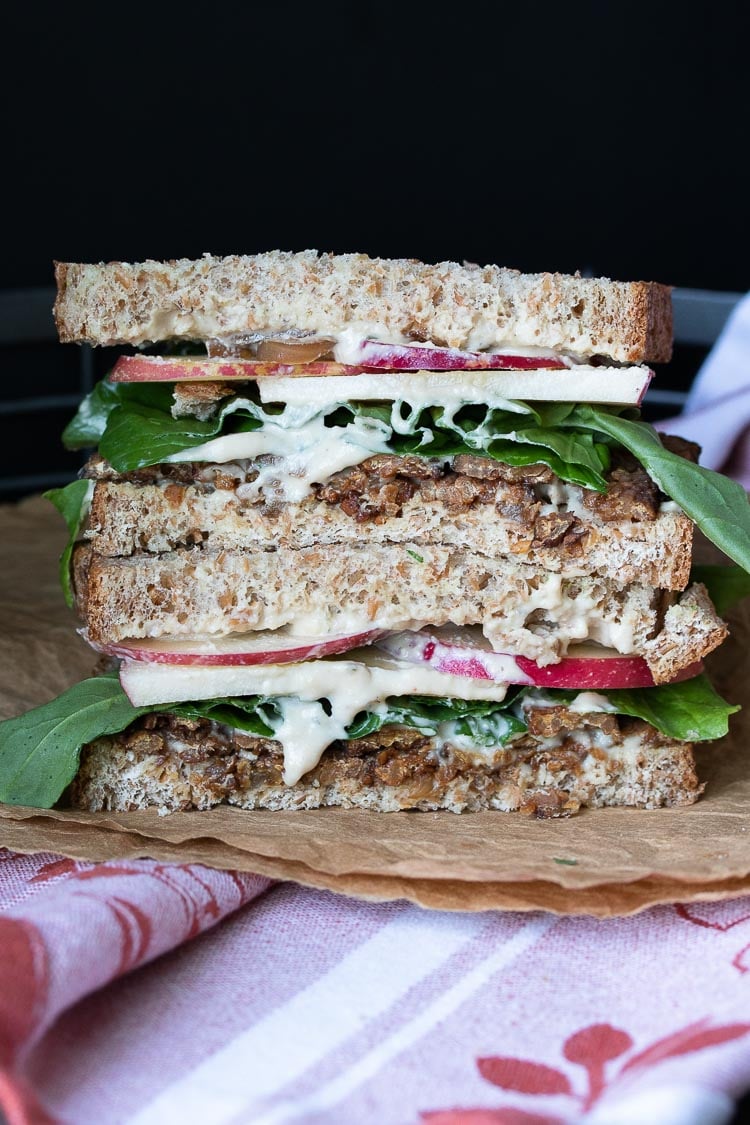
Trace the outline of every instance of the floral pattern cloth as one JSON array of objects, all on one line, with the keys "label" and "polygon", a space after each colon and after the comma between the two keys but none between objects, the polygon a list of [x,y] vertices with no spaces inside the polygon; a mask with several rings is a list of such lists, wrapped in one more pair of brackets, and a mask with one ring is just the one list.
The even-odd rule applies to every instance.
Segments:
[{"label": "floral pattern cloth", "polygon": [[654,908],[633,917],[605,920],[544,914],[428,912],[407,903],[372,904],[258,877],[144,860],[90,864],[47,855],[23,856],[0,850],[0,1107],[10,1125],[49,1125],[54,1122],[149,1125],[281,1122],[459,1125],[539,1125],[565,1122],[709,1124],[730,1121],[737,1097],[750,1085],[750,899]]}]

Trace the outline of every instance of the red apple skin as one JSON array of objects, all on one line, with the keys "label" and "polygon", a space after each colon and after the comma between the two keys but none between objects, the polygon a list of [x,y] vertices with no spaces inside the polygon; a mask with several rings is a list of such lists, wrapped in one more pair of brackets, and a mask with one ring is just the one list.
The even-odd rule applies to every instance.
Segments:
[{"label": "red apple skin", "polygon": [[322,361],[307,364],[269,363],[259,363],[252,360],[234,359],[207,359],[191,357],[154,357],[130,355],[119,357],[109,376],[111,382],[154,382],[247,380],[263,377],[279,377],[325,375],[348,375],[365,373],[368,369],[362,366],[352,366]]},{"label": "red apple skin", "polygon": [[117,643],[109,645],[92,645],[96,650],[115,657],[143,662],[180,665],[227,666],[281,664],[298,662],[342,653],[371,643],[381,635],[381,631],[375,630],[353,635],[333,637],[313,641],[301,638],[297,644],[290,637],[288,647],[276,649],[271,648],[252,650],[253,634],[249,634],[248,650],[229,653],[209,653],[177,651],[168,648],[144,647],[142,643],[136,640],[131,643]]},{"label": "red apple skin", "polygon": [[[557,664],[540,667],[526,657],[516,657],[520,669],[530,676],[536,686],[585,690],[630,689],[656,686],[650,670],[644,659],[636,656],[600,658],[565,658]],[[700,673],[703,667],[700,661],[682,670],[671,682],[677,682],[692,678]]]},{"label": "red apple skin", "polygon": [[362,349],[362,362],[354,365],[323,361],[300,364],[260,362],[245,359],[127,355],[118,358],[110,375],[111,382],[244,380],[268,377],[351,375],[381,371],[506,370],[563,369],[568,365],[561,360],[550,358],[472,353],[449,349],[436,349],[389,345],[367,342]]},{"label": "red apple skin", "polygon": [[[506,657],[510,663],[502,671],[502,682],[549,688],[577,690],[607,690],[655,687],[655,682],[645,659],[637,655],[573,655],[553,664],[541,666],[528,657],[493,652],[484,638],[475,639],[470,631],[459,630],[454,638],[447,641],[428,632],[402,635],[408,639],[405,645],[399,645],[399,634],[386,636],[380,646],[392,655],[416,664],[425,663],[439,672],[476,679],[500,682],[500,678],[491,665],[491,657]],[[671,683],[693,678],[703,670],[702,662],[697,662],[682,670]]]},{"label": "red apple skin", "polygon": [[562,359],[554,357],[528,356],[471,352],[448,348],[413,347],[408,345],[395,345],[369,340],[362,343],[361,350],[362,362],[375,369],[400,370],[507,370],[562,369],[568,366]]}]

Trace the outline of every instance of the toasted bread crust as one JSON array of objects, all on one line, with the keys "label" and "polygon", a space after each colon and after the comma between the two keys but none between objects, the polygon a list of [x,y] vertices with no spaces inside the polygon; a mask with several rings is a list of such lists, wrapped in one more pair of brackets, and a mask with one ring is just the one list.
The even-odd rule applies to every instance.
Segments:
[{"label": "toasted bread crust", "polygon": [[55,264],[58,293],[54,310],[60,340],[98,345],[136,345],[166,339],[198,339],[294,329],[332,335],[350,326],[445,346],[479,349],[510,344],[551,348],[583,355],[604,355],[618,362],[667,362],[672,354],[671,288],[655,282],[623,282],[550,273],[526,274],[493,265],[481,266],[370,258],[363,254],[332,255],[310,250],[301,252],[272,251],[254,256],[204,257],[197,260]]},{"label": "toasted bread crust", "polygon": [[644,655],[656,683],[669,683],[685,667],[702,659],[722,644],[729,634],[728,626],[717,614],[705,586],[694,582],[666,612],[662,630],[647,643]]}]

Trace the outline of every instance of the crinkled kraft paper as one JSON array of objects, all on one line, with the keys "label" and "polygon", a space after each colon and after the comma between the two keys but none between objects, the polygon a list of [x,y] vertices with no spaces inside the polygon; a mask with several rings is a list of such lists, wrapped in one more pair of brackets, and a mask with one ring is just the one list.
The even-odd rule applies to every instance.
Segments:
[{"label": "crinkled kraft paper", "polygon": [[[749,598],[731,618],[732,637],[708,662],[712,678],[727,699],[746,707],[731,719],[731,736],[697,752],[698,769],[707,791],[694,806],[650,811],[623,809],[585,810],[570,819],[539,821],[514,813],[381,813],[336,809],[290,812],[246,811],[224,806],[208,811],[161,816],[151,810],[122,814],[0,807],[0,845],[22,852],[49,851],[80,859],[149,857],[254,872],[372,900],[408,899],[430,908],[457,910],[513,909],[607,916],[629,914],[658,903],[719,899],[750,892],[750,662],[750,602]],[[0,507],[0,552],[5,580],[0,598],[0,655],[3,671],[0,710],[5,717],[46,701],[92,670],[92,653],[76,634],[76,620],[62,603],[55,565],[65,537],[60,516],[40,497],[17,505]]]}]

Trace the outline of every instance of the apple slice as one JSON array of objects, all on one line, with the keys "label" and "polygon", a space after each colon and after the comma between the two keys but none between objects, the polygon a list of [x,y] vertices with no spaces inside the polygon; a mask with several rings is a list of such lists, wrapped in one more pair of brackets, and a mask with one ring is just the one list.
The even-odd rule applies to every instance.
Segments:
[{"label": "apple slice", "polygon": [[124,355],[118,358],[110,376],[111,381],[120,382],[252,379],[266,377],[358,374],[369,371],[536,370],[558,370],[572,366],[569,361],[554,355],[527,355],[467,352],[448,348],[383,344],[376,341],[364,340],[342,350],[336,362],[320,360],[302,363],[222,357]]},{"label": "apple slice", "polygon": [[361,364],[372,369],[441,371],[446,370],[515,370],[560,369],[572,366],[571,361],[554,353],[540,354],[516,354],[511,351],[499,353],[473,352],[453,348],[432,346],[392,344],[366,339],[351,346],[340,346],[335,349],[336,357],[349,364]]},{"label": "apple slice", "polygon": [[[388,369],[387,365],[378,368],[321,361],[305,364],[260,363],[242,359],[197,359],[192,357],[122,356],[117,361],[109,377],[112,382],[176,382],[257,380],[262,401],[309,402],[396,399],[403,397],[428,397],[432,401],[490,402],[487,397],[533,401],[565,401],[640,405],[654,373],[648,367],[606,368],[579,364],[574,369],[563,366],[536,366],[532,369],[491,369],[486,366],[426,371],[421,368]],[[414,348],[415,353],[428,350]]]},{"label": "apple slice", "polygon": [[[457,628],[449,626],[432,630],[413,631],[386,635],[375,642],[376,646],[397,659],[415,663],[423,663],[438,671],[449,674],[506,683],[584,690],[653,687],[655,683],[646,661],[638,655],[624,655],[594,644],[583,644],[571,647],[567,656],[557,663],[543,666],[526,657],[494,652],[478,627]],[[680,672],[673,682],[692,678],[702,671],[702,662],[696,662]]]},{"label": "apple slice", "polygon": [[111,382],[155,382],[247,380],[266,377],[325,375],[348,375],[361,373],[367,369],[362,366],[351,366],[334,362],[320,361],[304,364],[265,362],[236,358],[171,357],[134,355],[126,355],[118,358],[109,376]]},{"label": "apple slice", "polygon": [[123,659],[162,664],[219,666],[277,664],[294,663],[342,653],[361,646],[370,644],[381,634],[382,630],[372,630],[351,635],[337,635],[319,638],[296,636],[284,629],[280,630],[191,639],[153,638],[108,644],[91,644],[98,652]]}]

